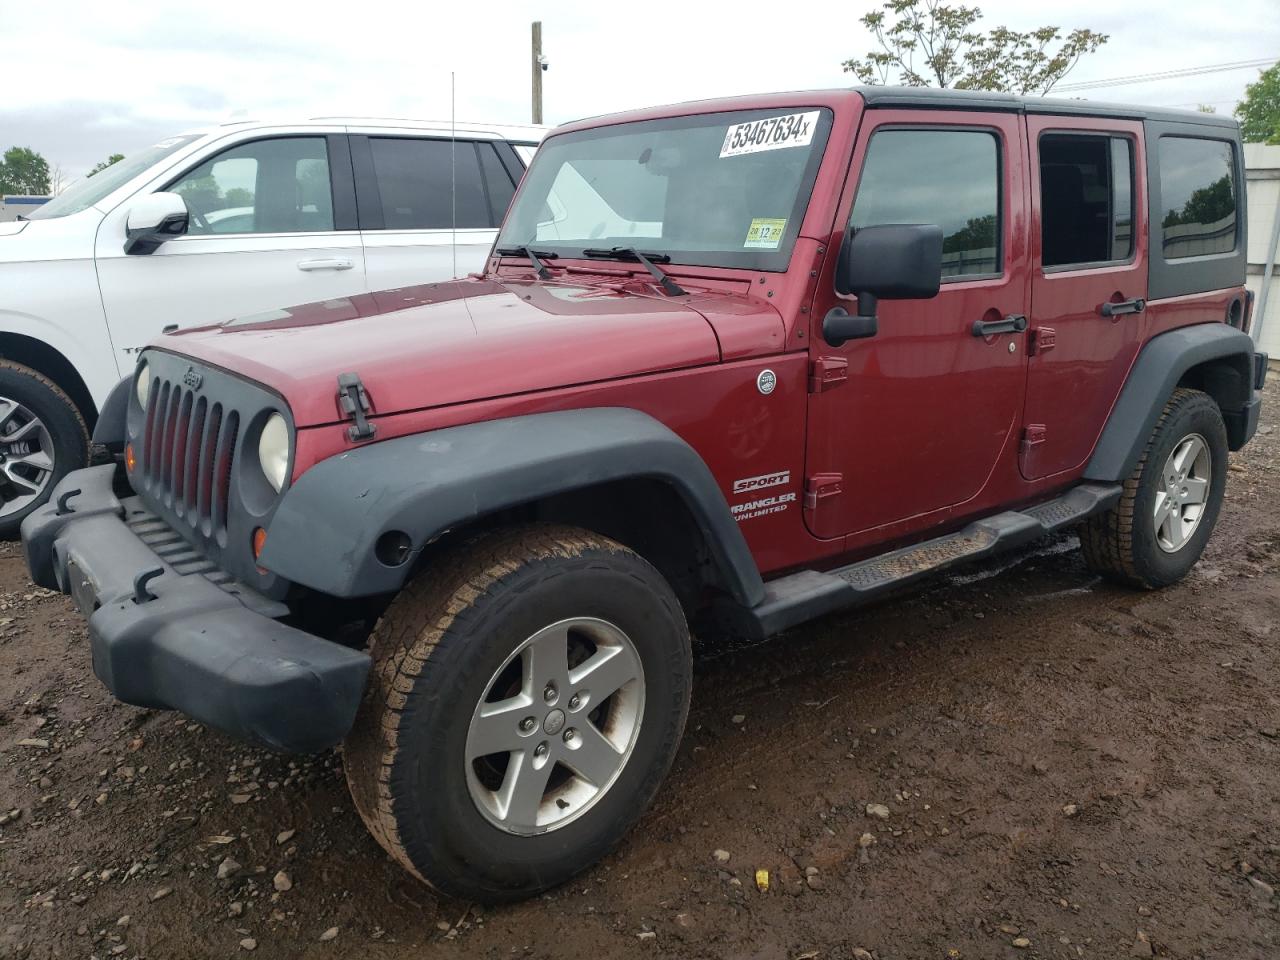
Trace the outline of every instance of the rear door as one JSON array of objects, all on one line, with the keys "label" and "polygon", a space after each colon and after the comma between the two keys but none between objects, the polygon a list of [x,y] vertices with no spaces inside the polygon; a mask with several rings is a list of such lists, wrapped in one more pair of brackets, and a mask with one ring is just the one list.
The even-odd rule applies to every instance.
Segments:
[{"label": "rear door", "polygon": [[885,223],[939,223],[944,231],[943,280],[936,299],[880,301],[878,334],[831,348],[821,337],[822,317],[835,306],[856,312],[852,299],[835,296],[826,277],[815,301],[805,515],[810,530],[821,538],[863,533],[871,540],[909,532],[937,521],[938,511],[963,512],[963,504],[981,495],[1020,422],[1025,376],[1025,334],[1016,330],[983,334],[979,323],[1000,325],[1026,313],[1030,291],[1026,260],[1027,200],[1022,123],[1015,112],[983,114],[956,111],[869,110],[864,117],[842,206],[842,223],[858,228]]},{"label": "rear door", "polygon": [[1139,121],[1029,115],[1027,119],[1031,156],[1035,249],[1032,291],[1028,381],[1020,459],[1021,473],[1028,481],[1063,474],[1065,479],[1085,465],[1141,343],[1144,304],[1147,296],[1145,162],[1142,126]]},{"label": "rear door", "polygon": [[352,136],[352,151],[361,231],[365,252],[368,289],[374,291],[448,279],[482,269],[518,180],[521,165],[508,144],[498,141],[415,136],[397,132]]}]

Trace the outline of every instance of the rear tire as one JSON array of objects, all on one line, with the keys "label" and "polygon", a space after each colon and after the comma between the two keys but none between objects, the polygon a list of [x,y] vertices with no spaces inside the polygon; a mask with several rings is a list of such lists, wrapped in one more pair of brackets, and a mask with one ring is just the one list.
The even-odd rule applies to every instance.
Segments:
[{"label": "rear tire", "polygon": [[344,753],[346,774],[356,808],[379,843],[408,870],[444,894],[489,903],[522,899],[556,886],[597,861],[618,843],[649,805],[674,757],[687,715],[691,683],[689,631],[677,599],[661,574],[633,552],[608,538],[570,527],[535,525],[489,532],[429,566],[397,596],[373,631],[371,681]]},{"label": "rear tire", "polygon": [[1168,401],[1131,477],[1125,481],[1121,500],[1113,509],[1088,520],[1081,528],[1081,542],[1087,566],[1110,580],[1141,589],[1155,589],[1179,582],[1200,558],[1220,512],[1227,476],[1228,446],[1225,426],[1217,402],[1201,391],[1179,388]]},{"label": "rear tire", "polygon": [[87,464],[89,436],[83,416],[65,392],[43,375],[29,368],[10,361],[0,360],[0,520],[0,539],[14,539],[18,537],[22,520],[47,501],[54,487],[66,474]]}]

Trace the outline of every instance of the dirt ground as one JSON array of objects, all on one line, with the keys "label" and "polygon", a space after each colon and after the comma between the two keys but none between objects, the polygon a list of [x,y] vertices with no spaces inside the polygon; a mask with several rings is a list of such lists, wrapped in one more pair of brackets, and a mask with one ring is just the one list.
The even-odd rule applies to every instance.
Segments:
[{"label": "dirt ground", "polygon": [[[391,863],[365,832],[347,796],[338,752],[301,760],[250,749],[174,715],[115,704],[91,674],[84,624],[66,599],[31,587],[17,547],[0,547],[0,957],[348,957],[665,957],[757,960],[1046,957],[1280,958],[1280,639],[1280,427],[1280,376],[1273,369],[1262,433],[1231,465],[1229,499],[1205,557],[1185,584],[1147,595],[1103,585],[1087,574],[1069,537],[997,566],[965,571],[906,598],[796,630],[752,649],[700,648],[691,720],[675,770],[637,832],[606,862],[555,893],[511,908],[485,909],[437,898]],[[757,889],[756,870],[769,870],[768,891]]]}]

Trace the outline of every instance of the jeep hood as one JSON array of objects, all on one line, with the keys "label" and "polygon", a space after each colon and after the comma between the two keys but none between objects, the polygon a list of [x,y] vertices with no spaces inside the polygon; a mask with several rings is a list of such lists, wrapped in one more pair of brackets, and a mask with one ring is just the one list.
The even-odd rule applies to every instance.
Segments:
[{"label": "jeep hood", "polygon": [[297,426],[312,426],[341,420],[336,401],[339,374],[355,371],[364,383],[376,416],[720,362],[722,350],[711,320],[689,304],[730,300],[723,310],[737,330],[753,330],[755,340],[781,350],[783,333],[780,317],[771,307],[751,307],[745,297],[708,296],[676,298],[631,293],[617,286],[468,279],[306,304],[161,337],[153,346],[223,368],[271,387],[288,401]]}]

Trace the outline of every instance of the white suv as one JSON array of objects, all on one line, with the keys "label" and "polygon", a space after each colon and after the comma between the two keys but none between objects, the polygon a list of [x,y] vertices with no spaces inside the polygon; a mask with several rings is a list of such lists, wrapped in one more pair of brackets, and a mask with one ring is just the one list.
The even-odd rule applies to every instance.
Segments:
[{"label": "white suv", "polygon": [[518,182],[544,128],[433,124],[405,120],[318,118],[289,124],[241,122],[169,138],[84,180],[19,221],[0,224],[0,536],[10,536],[67,471],[85,465],[88,434],[109,391],[133,366],[135,352],[166,328],[208,324],[282,307],[451,278],[481,268]]}]

